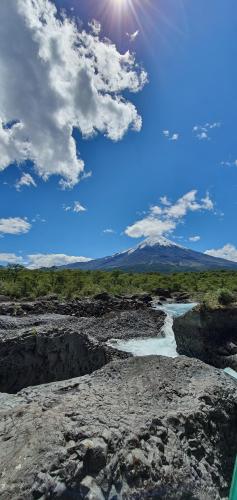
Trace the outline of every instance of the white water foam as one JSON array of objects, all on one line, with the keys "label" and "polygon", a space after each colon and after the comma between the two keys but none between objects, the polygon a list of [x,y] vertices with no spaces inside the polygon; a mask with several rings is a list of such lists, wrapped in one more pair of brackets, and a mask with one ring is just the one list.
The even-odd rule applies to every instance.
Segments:
[{"label": "white water foam", "polygon": [[110,341],[109,344],[122,351],[131,353],[135,356],[160,355],[174,358],[178,356],[176,348],[176,343],[173,330],[173,324],[174,318],[182,315],[197,305],[196,303],[182,304],[177,304],[174,303],[170,304],[166,304],[159,306],[154,304],[154,308],[166,312],[166,318],[161,333],[163,337],[157,338],[137,338],[125,341],[119,340]]}]

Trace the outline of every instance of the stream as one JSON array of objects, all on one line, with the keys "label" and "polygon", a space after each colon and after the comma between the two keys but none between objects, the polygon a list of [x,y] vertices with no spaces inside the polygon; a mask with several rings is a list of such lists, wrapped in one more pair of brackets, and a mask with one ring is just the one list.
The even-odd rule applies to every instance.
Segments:
[{"label": "stream", "polygon": [[161,306],[154,304],[153,308],[157,310],[163,310],[166,314],[166,318],[161,332],[162,336],[158,338],[154,337],[150,338],[138,338],[127,340],[121,340],[113,341],[113,347],[115,347],[119,350],[131,353],[135,356],[160,355],[174,358],[178,356],[176,348],[176,343],[173,330],[173,322],[175,317],[181,316],[196,306],[196,303],[168,303]]}]

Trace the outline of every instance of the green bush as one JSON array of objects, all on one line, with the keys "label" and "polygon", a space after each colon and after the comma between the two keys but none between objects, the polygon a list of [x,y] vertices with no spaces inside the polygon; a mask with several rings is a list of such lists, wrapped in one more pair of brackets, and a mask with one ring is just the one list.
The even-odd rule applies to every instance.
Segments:
[{"label": "green bush", "polygon": [[224,305],[228,305],[234,302],[234,297],[233,293],[231,293],[229,289],[223,288],[224,289],[219,289],[217,292],[217,296],[219,304]]},{"label": "green bush", "polygon": [[226,306],[233,303],[235,301],[235,297],[233,293],[228,289],[227,288],[224,288],[215,290],[205,293],[205,294],[203,298],[203,304],[204,308],[213,309],[217,308],[221,305],[222,306]]}]

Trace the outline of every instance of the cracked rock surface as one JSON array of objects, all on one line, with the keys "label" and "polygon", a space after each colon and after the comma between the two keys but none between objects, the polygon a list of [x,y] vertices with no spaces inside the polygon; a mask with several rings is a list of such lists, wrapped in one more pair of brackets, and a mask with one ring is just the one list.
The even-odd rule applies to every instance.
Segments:
[{"label": "cracked rock surface", "polygon": [[174,359],[152,356],[141,358],[132,358],[112,362],[93,374],[78,378],[25,389],[15,395],[0,394],[0,500],[45,499],[49,498],[99,500],[142,499],[194,500],[212,500],[227,499],[237,443],[237,384],[233,379],[219,370],[204,364],[200,361],[182,357]]}]

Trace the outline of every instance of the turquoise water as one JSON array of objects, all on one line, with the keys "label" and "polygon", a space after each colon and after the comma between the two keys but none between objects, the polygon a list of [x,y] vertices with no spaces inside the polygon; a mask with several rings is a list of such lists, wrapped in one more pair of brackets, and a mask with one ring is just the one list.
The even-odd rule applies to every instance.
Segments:
[{"label": "turquoise water", "polygon": [[174,358],[178,356],[176,348],[176,343],[173,330],[173,321],[174,317],[182,316],[197,305],[196,303],[183,304],[171,303],[160,306],[153,304],[155,309],[163,310],[166,314],[166,317],[162,332],[163,337],[159,338],[137,338],[125,341],[120,339],[109,343],[121,351],[132,353],[135,356],[158,355],[166,356]]}]

